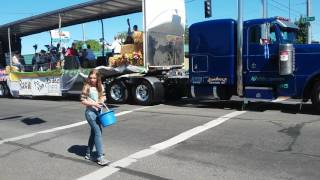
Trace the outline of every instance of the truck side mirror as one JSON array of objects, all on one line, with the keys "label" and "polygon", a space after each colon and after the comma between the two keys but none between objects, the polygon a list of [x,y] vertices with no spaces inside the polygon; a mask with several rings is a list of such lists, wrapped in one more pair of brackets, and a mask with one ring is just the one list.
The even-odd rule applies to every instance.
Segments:
[{"label": "truck side mirror", "polygon": [[262,32],[260,40],[260,44],[262,45],[269,44],[271,43],[269,35],[270,33],[270,23],[264,23],[266,24],[262,24],[261,27],[261,32]]}]

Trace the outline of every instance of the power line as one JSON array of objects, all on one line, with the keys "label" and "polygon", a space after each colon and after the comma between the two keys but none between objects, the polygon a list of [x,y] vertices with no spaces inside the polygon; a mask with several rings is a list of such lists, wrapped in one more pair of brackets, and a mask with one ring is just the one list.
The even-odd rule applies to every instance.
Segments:
[{"label": "power line", "polygon": [[[282,8],[284,7],[280,7],[277,5],[273,5],[275,4],[268,3],[268,5],[269,5],[282,12],[283,12],[287,13],[288,11],[289,10]],[[302,14],[294,13],[296,12],[291,12],[292,15],[294,15],[294,18],[300,17]]]},{"label": "power line", "polygon": [[287,12],[287,10],[281,8],[281,7],[273,5],[274,4],[269,3],[267,4],[283,12]]},{"label": "power line", "polygon": [[293,9],[286,5],[277,1],[273,0],[270,0],[273,2],[279,5],[284,7],[290,11],[293,11],[299,14],[304,14],[300,12],[294,9]]}]

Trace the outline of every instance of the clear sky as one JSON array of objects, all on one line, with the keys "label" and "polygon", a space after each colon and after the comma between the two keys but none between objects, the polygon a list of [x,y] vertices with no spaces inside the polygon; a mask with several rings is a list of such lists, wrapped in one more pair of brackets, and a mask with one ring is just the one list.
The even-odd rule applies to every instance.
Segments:
[{"label": "clear sky", "polygon": [[[86,0],[21,0],[2,0],[2,4],[0,7],[0,25],[7,23],[34,15],[62,8],[84,2],[88,1]],[[290,18],[293,20],[298,19],[300,15],[306,16],[306,0],[268,0],[268,16],[280,16]],[[127,31],[127,26],[126,19],[130,17],[131,24],[136,24],[140,27],[142,27],[142,13],[137,13],[135,14],[129,15],[107,19],[104,20],[105,38],[108,42],[112,41],[114,35],[120,32]],[[210,19],[232,18],[237,19],[237,0],[212,0],[212,12],[213,16]],[[28,36],[22,38],[22,54],[29,54],[34,52],[33,45],[38,43],[38,51],[41,49],[47,49],[43,46],[50,43],[50,35],[48,31],[34,35]],[[207,20],[209,20],[204,18],[204,0],[185,0],[186,4],[187,20],[187,24],[190,25],[196,22]],[[262,16],[262,9],[261,0],[243,0],[244,7],[243,11],[244,20],[248,19],[259,18]],[[320,5],[320,0],[311,0],[312,4],[311,14],[314,16],[316,20],[312,22],[312,39],[315,40],[320,41],[320,13],[319,9]],[[101,36],[101,26],[100,21],[93,21],[95,22],[85,23],[84,27],[86,39],[94,39],[98,40]],[[69,31],[71,34],[71,42],[74,40],[82,40],[82,29],[81,25],[72,26],[63,28],[64,31]]]}]

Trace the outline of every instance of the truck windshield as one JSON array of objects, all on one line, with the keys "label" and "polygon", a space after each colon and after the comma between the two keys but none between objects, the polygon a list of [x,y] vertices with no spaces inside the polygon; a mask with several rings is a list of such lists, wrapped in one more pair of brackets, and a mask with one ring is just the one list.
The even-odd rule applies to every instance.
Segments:
[{"label": "truck windshield", "polygon": [[297,38],[297,29],[291,28],[287,28],[281,27],[280,29],[283,43],[297,43],[296,36]]}]

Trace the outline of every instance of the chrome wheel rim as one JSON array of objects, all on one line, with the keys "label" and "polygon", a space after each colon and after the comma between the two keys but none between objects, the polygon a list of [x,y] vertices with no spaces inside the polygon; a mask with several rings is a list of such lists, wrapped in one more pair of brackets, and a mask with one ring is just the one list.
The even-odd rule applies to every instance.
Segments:
[{"label": "chrome wheel rim", "polygon": [[111,97],[115,100],[117,101],[121,99],[123,97],[122,93],[121,88],[118,84],[116,84],[114,85],[110,88],[111,93],[110,91],[110,93]]},{"label": "chrome wheel rim", "polygon": [[143,102],[147,100],[149,97],[148,87],[146,85],[140,84],[142,85],[138,85],[136,89],[136,97],[139,101],[143,101]]}]

